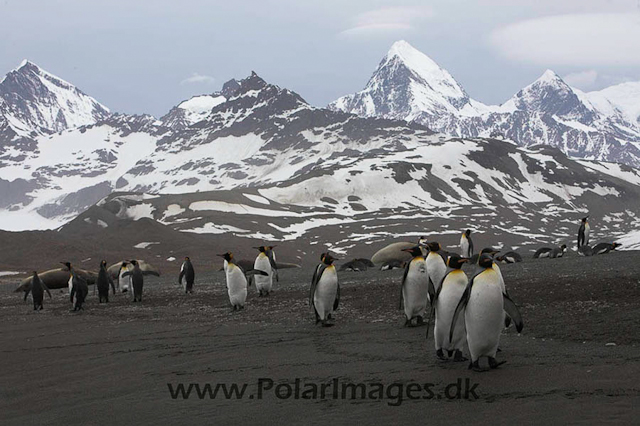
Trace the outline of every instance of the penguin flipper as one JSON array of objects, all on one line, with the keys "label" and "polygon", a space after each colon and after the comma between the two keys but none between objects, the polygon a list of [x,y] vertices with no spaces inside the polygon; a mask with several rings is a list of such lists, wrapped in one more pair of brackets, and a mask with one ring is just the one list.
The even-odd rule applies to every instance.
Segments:
[{"label": "penguin flipper", "polygon": [[44,281],[41,280],[41,284],[44,289],[47,293],[49,296],[51,300],[52,298],[52,297],[51,293],[49,289],[44,282]]},{"label": "penguin flipper", "polygon": [[338,283],[337,288],[336,297],[333,305],[333,309],[334,311],[338,309],[340,300],[340,286]]},{"label": "penguin flipper", "polygon": [[270,275],[266,272],[258,269],[253,269],[253,270],[246,272],[246,274],[245,275],[249,277],[249,276],[260,275],[264,276],[268,276]]},{"label": "penguin flipper", "polygon": [[436,292],[433,282],[429,276],[428,289],[429,300],[431,301],[431,306],[435,306],[435,300],[436,300],[439,293],[439,292],[440,291]]},{"label": "penguin flipper", "polygon": [[454,312],[452,319],[450,331],[449,336],[449,342],[453,341],[453,337],[456,323],[459,316],[466,306],[468,302],[471,288],[473,281],[470,282],[462,296]]},{"label": "penguin flipper", "polygon": [[406,264],[405,268],[400,289],[400,295],[398,309],[401,310],[403,309],[403,294],[407,276],[408,274],[411,263],[411,261],[410,261]]},{"label": "penguin flipper", "polygon": [[129,276],[133,275],[132,274],[132,271],[127,271],[123,273],[122,273],[121,277],[124,277],[122,278]]},{"label": "penguin flipper", "polygon": [[515,324],[517,332],[520,333],[523,328],[523,321],[520,313],[515,303],[511,300],[507,294],[503,293],[504,309],[511,318]]},{"label": "penguin flipper", "polygon": [[24,300],[26,302],[28,296],[31,291],[31,287],[29,288],[25,291]]},{"label": "penguin flipper", "polygon": [[315,311],[314,297],[316,288],[319,281],[323,273],[327,266],[323,264],[319,264],[316,268],[313,275],[310,290],[310,298],[309,303],[314,309]]}]

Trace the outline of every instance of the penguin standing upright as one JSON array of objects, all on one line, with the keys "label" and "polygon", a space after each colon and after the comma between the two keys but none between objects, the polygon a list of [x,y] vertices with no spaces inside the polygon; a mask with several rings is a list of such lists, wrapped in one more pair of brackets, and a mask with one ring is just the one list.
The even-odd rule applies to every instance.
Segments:
[{"label": "penguin standing upright", "polygon": [[187,256],[182,264],[179,276],[179,284],[182,284],[183,277],[185,279],[184,290],[186,294],[193,293],[193,288],[195,277],[195,272],[192,264],[189,257]]},{"label": "penguin standing upright", "polygon": [[438,252],[442,249],[438,242],[430,242],[428,245],[429,253],[426,259],[426,265],[429,278],[433,284],[436,291],[437,291],[444,276],[447,268],[443,256]]},{"label": "penguin standing upright", "polygon": [[118,287],[119,291],[124,292],[122,293],[128,292],[131,287],[131,275],[123,275],[127,272],[130,271],[129,262],[123,261],[120,266],[118,273]]},{"label": "penguin standing upright", "polygon": [[480,368],[479,361],[480,357],[487,357],[491,369],[496,368],[503,363],[498,363],[495,358],[503,325],[504,311],[515,321],[517,331],[521,332],[523,325],[521,316],[516,306],[506,293],[502,291],[500,281],[496,271],[492,268],[493,260],[489,254],[482,254],[479,260],[480,271],[470,279],[466,288],[456,308],[452,319],[449,340],[453,341],[458,323],[458,316],[464,314],[467,341],[471,357],[470,367],[477,371],[485,371]]},{"label": "penguin standing upright", "polygon": [[133,288],[133,292],[134,296],[133,298],[133,302],[142,302],[142,294],[143,290],[144,282],[143,274],[138,262],[135,260],[131,260],[130,262],[133,266],[133,270],[128,271],[122,274],[122,277],[131,276],[131,281]]},{"label": "penguin standing upright", "polygon": [[44,291],[46,291],[51,299],[52,297],[50,292],[48,288],[44,282],[38,277],[37,271],[33,271],[32,283],[30,289],[27,290],[25,294],[25,301],[29,291],[31,291],[34,305],[34,310],[42,310],[43,308]]},{"label": "penguin standing upright", "polygon": [[256,288],[259,292],[259,296],[269,296],[273,283],[273,279],[272,258],[267,254],[267,250],[271,249],[264,246],[254,247],[260,251],[254,262],[253,268],[267,272],[268,276],[257,275],[254,277]]},{"label": "penguin standing upright", "polygon": [[469,258],[474,255],[474,249],[472,240],[470,236],[471,230],[467,229],[462,235],[460,240],[461,254],[462,257]]},{"label": "penguin standing upright", "polygon": [[577,245],[578,250],[584,245],[588,245],[589,243],[590,226],[587,220],[589,216],[587,216],[583,218],[582,217],[578,232]]},{"label": "penguin standing upright", "polygon": [[227,285],[229,299],[234,311],[244,309],[247,296],[247,275],[260,275],[264,276],[269,275],[264,271],[255,269],[251,271],[245,272],[242,267],[241,267],[234,262],[233,254],[229,252],[216,255],[225,259],[226,286]]},{"label": "penguin standing upright", "polygon": [[426,262],[422,252],[422,247],[418,244],[417,246],[402,250],[411,254],[414,258],[406,264],[401,286],[399,309],[402,309],[404,303],[404,311],[406,319],[405,326],[414,326],[413,321],[415,317],[417,325],[422,325],[424,316],[429,298],[429,277]]},{"label": "penguin standing upright", "polygon": [[[87,295],[88,295],[88,286],[86,281],[77,274],[73,268],[70,268],[71,276],[72,287],[70,295],[70,299],[73,304],[74,302],[74,307],[73,311],[75,312],[80,310],[84,310],[83,305]],[[75,304],[74,301],[74,295],[75,297]]]},{"label": "penguin standing upright", "polygon": [[463,263],[469,262],[469,258],[462,258],[456,255],[452,255],[447,261],[447,265],[450,269],[442,281],[437,292],[436,292],[432,282],[429,283],[430,288],[429,290],[432,295],[432,308],[435,313],[435,319],[434,334],[436,353],[437,357],[444,360],[448,359],[443,352],[446,350],[450,358],[454,353],[454,361],[465,361],[462,351],[466,343],[466,337],[464,319],[461,315],[458,317],[453,338],[449,340],[449,334],[454,313],[459,302],[466,288],[468,281],[466,274],[461,269]]},{"label": "penguin standing upright", "polygon": [[332,318],[332,314],[339,307],[340,291],[336,269],[333,263],[335,259],[327,252],[322,258],[322,263],[317,266],[311,282],[310,295],[310,302],[315,311],[316,324],[321,323],[323,327],[328,327],[334,325],[326,321]]},{"label": "penguin standing upright", "polygon": [[276,281],[279,282],[279,271],[278,273],[279,268],[278,264],[277,264],[275,251],[273,249],[277,246],[267,246],[266,249],[266,254],[269,259],[273,273],[275,274]]},{"label": "penguin standing upright", "polygon": [[109,287],[110,285],[112,289],[114,295],[115,293],[115,285],[112,279],[107,270],[107,262],[104,260],[102,260],[100,266],[98,277],[96,281],[96,286],[98,290],[99,298],[99,303],[108,303]]}]

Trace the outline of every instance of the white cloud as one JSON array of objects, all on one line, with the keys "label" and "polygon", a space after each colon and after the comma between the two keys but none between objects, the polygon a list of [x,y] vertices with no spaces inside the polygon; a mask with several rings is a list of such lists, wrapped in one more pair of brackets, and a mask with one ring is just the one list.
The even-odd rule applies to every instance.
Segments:
[{"label": "white cloud", "polygon": [[594,70],[587,70],[568,74],[563,77],[563,80],[572,87],[576,87],[580,89],[586,90],[594,86],[598,77],[598,72]]},{"label": "white cloud", "polygon": [[609,13],[611,14],[574,14],[550,16],[513,23],[493,31],[489,38],[490,45],[507,58],[516,61],[523,61],[545,66],[567,65],[574,66],[640,66],[640,14]]},{"label": "white cloud", "polygon": [[194,72],[191,76],[185,79],[180,82],[180,85],[191,84],[212,84],[215,80],[212,76],[202,75]]},{"label": "white cloud", "polygon": [[433,10],[429,7],[389,7],[369,11],[358,15],[353,19],[351,27],[339,33],[339,36],[351,37],[352,36],[363,36],[386,32],[402,30],[411,30],[415,29],[415,24],[420,21],[425,19],[430,18],[434,15]]}]

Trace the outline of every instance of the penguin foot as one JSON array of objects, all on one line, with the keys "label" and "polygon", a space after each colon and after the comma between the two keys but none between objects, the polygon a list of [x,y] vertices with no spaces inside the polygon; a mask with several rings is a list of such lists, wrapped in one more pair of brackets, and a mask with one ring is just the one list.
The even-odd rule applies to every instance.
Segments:
[{"label": "penguin foot", "polygon": [[495,358],[491,357],[488,357],[489,363],[489,365],[491,369],[495,369],[499,367],[501,365],[507,362],[505,361],[497,362]]},{"label": "penguin foot", "polygon": [[471,362],[469,369],[471,369],[476,372],[484,372],[488,371],[488,369],[480,367],[479,360],[474,361],[476,362]]},{"label": "penguin foot", "polygon": [[416,319],[416,326],[423,326],[427,324],[424,322],[424,318],[421,316],[417,316]]},{"label": "penguin foot", "polygon": [[413,325],[412,326],[412,321],[411,319],[407,319],[404,324],[404,327],[412,327]]},{"label": "penguin foot", "polygon": [[448,356],[449,357],[451,357],[453,355],[454,351],[455,350],[447,350]]},{"label": "penguin foot", "polygon": [[323,320],[322,323],[322,327],[331,327],[335,324],[331,323],[330,323],[325,320]]},{"label": "penguin foot", "polygon": [[505,322],[504,320],[505,328],[507,328],[511,325],[511,321],[512,321],[510,317],[508,315],[506,316],[505,317]]},{"label": "penguin foot", "polygon": [[442,348],[441,348],[436,351],[436,355],[439,359],[444,361],[448,360],[446,356],[445,356],[443,351]]},{"label": "penguin foot", "polygon": [[497,350],[497,352],[502,352],[501,348],[498,347]]},{"label": "penguin foot", "polygon": [[455,352],[453,361],[456,362],[463,362],[468,360],[467,358],[463,356],[463,354],[460,350],[456,350]]}]

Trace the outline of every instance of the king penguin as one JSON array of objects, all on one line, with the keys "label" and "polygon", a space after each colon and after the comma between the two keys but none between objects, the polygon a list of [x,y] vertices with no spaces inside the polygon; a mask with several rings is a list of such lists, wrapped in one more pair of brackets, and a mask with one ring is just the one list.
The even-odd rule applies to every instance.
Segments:
[{"label": "king penguin", "polygon": [[[412,248],[402,249],[412,255],[413,259],[406,264],[401,286],[399,309],[402,309],[404,303],[404,311],[406,319],[405,326],[409,326],[422,325],[424,314],[427,308],[428,299],[429,279],[426,262],[422,252],[422,247],[418,245]],[[416,325],[412,322],[416,318]]]},{"label": "king penguin", "polygon": [[216,255],[225,259],[225,266],[226,282],[228,291],[229,299],[234,311],[244,309],[247,296],[247,276],[258,275],[267,276],[268,274],[263,271],[255,269],[254,270],[245,272],[240,266],[235,263],[232,252],[226,252],[226,253]]},{"label": "king penguin", "polygon": [[462,258],[456,255],[453,255],[447,259],[447,265],[450,269],[443,279],[438,291],[436,292],[432,282],[429,283],[429,291],[432,295],[432,308],[435,312],[435,320],[434,333],[436,354],[439,359],[448,360],[443,351],[446,350],[449,357],[453,355],[456,362],[467,361],[461,352],[466,344],[466,337],[464,319],[461,315],[458,317],[453,338],[449,340],[449,333],[451,329],[452,320],[457,306],[467,286],[468,282],[467,275],[461,270],[463,263],[469,262],[469,258]]},{"label": "king penguin", "polygon": [[103,259],[100,264],[100,268],[96,282],[96,286],[98,290],[99,298],[99,303],[108,303],[109,287],[110,285],[112,289],[114,295],[115,293],[115,285],[112,279],[107,270],[107,262]]},{"label": "king penguin", "polygon": [[338,309],[340,298],[340,288],[336,269],[333,263],[335,259],[328,253],[325,253],[322,257],[322,263],[318,265],[312,278],[310,292],[311,298],[310,303],[314,309],[316,320],[316,324],[321,323],[323,327],[328,327],[334,325],[326,320],[332,319],[333,312]]},{"label": "king penguin", "polygon": [[118,287],[119,291],[124,292],[122,293],[128,292],[131,287],[131,276],[129,275],[125,276],[124,274],[128,271],[130,271],[129,262],[123,261],[120,266],[118,274]]},{"label": "king penguin", "polygon": [[504,311],[506,310],[515,323],[517,331],[521,332],[523,325],[521,316],[516,306],[506,293],[502,291],[500,281],[496,271],[492,268],[493,260],[489,254],[483,254],[479,260],[480,271],[470,279],[466,288],[456,308],[452,319],[449,340],[453,342],[458,322],[458,317],[464,314],[467,341],[471,357],[470,367],[476,371],[486,371],[480,367],[479,361],[480,357],[487,357],[491,369],[497,368],[502,363],[498,363],[495,358],[503,325]]},{"label": "king penguin", "polygon": [[474,254],[474,250],[473,243],[470,236],[471,230],[467,229],[462,235],[460,240],[461,256],[466,258],[470,258]]},{"label": "king penguin", "polygon": [[277,246],[267,246],[266,249],[266,254],[270,262],[272,271],[275,275],[276,281],[279,282],[279,273],[278,271],[279,267],[276,261],[276,255],[274,250],[273,249]]},{"label": "king penguin", "polygon": [[590,226],[587,220],[589,216],[587,216],[583,218],[582,217],[578,232],[577,243],[577,248],[580,249],[584,245],[588,245],[589,243]]},{"label": "king penguin", "polygon": [[259,297],[269,296],[273,283],[272,257],[271,259],[266,251],[271,249],[264,246],[259,247],[253,247],[259,250],[259,253],[254,262],[253,268],[267,272],[268,276],[256,275],[255,279],[256,288],[259,292]]},{"label": "king penguin", "polygon": [[437,291],[444,276],[447,269],[444,258],[439,252],[442,248],[438,242],[430,242],[428,245],[429,253],[426,259],[426,264],[428,276],[433,284],[436,291]]},{"label": "king penguin", "polygon": [[185,282],[183,287],[186,294],[193,293],[193,288],[195,277],[195,272],[192,264],[189,257],[187,256],[182,264],[178,280],[181,285],[184,278]]},{"label": "king penguin", "polygon": [[26,291],[25,296],[25,301],[29,291],[31,291],[34,305],[34,310],[43,310],[43,305],[44,293],[46,290],[51,300],[52,296],[48,288],[44,282],[40,278],[37,273],[37,271],[33,271],[32,283],[30,289]]},{"label": "king penguin", "polygon": [[[74,307],[73,311],[75,312],[80,310],[84,310],[83,305],[87,295],[88,295],[88,286],[86,281],[77,274],[75,270],[72,267],[70,268],[71,276],[70,280],[72,284],[72,288],[70,294],[70,299],[73,304],[74,302]],[[75,304],[74,301],[74,295],[75,297]]]}]

